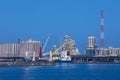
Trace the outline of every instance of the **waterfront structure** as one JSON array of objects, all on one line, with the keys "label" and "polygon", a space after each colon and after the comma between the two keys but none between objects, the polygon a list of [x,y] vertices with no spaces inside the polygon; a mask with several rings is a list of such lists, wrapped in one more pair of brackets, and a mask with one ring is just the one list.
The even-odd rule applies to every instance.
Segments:
[{"label": "waterfront structure", "polygon": [[9,44],[5,43],[7,44],[0,44],[0,57],[7,57],[5,56],[10,57],[17,56],[19,50],[18,49],[18,44],[12,43],[7,43]]},{"label": "waterfront structure", "polygon": [[56,45],[53,45],[52,50],[51,48],[52,55],[59,55],[59,53],[57,49]]},{"label": "waterfront structure", "polygon": [[24,42],[21,42],[19,45],[20,51],[19,56],[25,56],[25,52],[28,51],[28,55],[31,56],[33,56],[33,51],[37,57],[39,54],[39,50],[41,45],[40,41],[33,41],[30,37],[29,40]]},{"label": "waterfront structure", "polygon": [[75,42],[72,38],[72,36],[66,35],[65,38],[65,40],[62,46],[62,51],[68,51],[66,52],[70,55],[79,55],[79,51],[76,47],[76,43]]},{"label": "waterfront structure", "polygon": [[116,48],[108,47],[108,48],[104,50],[104,55],[109,56],[120,56],[120,48]]},{"label": "waterfront structure", "polygon": [[17,56],[21,57],[25,57],[27,55],[25,54],[27,50],[28,53],[28,56],[31,56],[29,57],[33,56],[33,51],[35,55],[38,56],[39,54],[39,49],[41,45],[40,41],[35,41],[30,38],[29,39],[28,41],[23,41],[19,43],[12,43],[0,44],[0,57],[19,57]]},{"label": "waterfront structure", "polygon": [[50,54],[50,60],[54,60],[52,61],[56,60],[60,60],[59,51],[61,47],[59,48],[56,47],[56,45],[53,45],[53,46],[49,54]]},{"label": "waterfront structure", "polygon": [[107,56],[120,56],[120,48],[116,48],[108,47],[109,48],[104,48],[103,50],[103,54],[101,55],[99,54],[100,50],[100,48],[96,48],[96,52],[95,55],[98,56],[104,56],[102,57]]},{"label": "waterfront structure", "polygon": [[89,43],[88,47],[95,47],[96,43],[96,40],[94,36],[91,36],[87,39],[89,39]]},{"label": "waterfront structure", "polygon": [[77,48],[76,49],[76,44],[74,40],[73,41],[72,36],[68,35],[66,35],[65,38],[65,40],[61,46],[60,59],[60,61],[65,62],[70,62],[71,60],[71,56],[74,55],[79,55],[79,52]]},{"label": "waterfront structure", "polygon": [[64,42],[57,48],[56,48],[55,44],[51,50],[52,58],[52,60],[56,61],[60,60],[61,61],[71,61],[71,57],[69,56],[74,55],[79,55],[79,52],[77,48],[76,49],[76,44],[74,40],[73,41],[72,36],[68,35],[66,35],[65,38]]},{"label": "waterfront structure", "polygon": [[120,48],[114,48],[110,47],[108,48],[109,50],[109,55],[114,56],[120,56]]},{"label": "waterfront structure", "polygon": [[96,40],[94,36],[90,36],[88,39],[88,46],[85,51],[85,54],[88,55],[95,55],[96,51],[95,53],[96,49]]},{"label": "waterfront structure", "polygon": [[103,56],[105,57],[101,56],[96,56],[98,57],[94,56],[91,56],[87,55],[89,56],[83,55],[80,55],[76,56],[71,56],[71,59],[73,63],[120,63],[120,56]]}]

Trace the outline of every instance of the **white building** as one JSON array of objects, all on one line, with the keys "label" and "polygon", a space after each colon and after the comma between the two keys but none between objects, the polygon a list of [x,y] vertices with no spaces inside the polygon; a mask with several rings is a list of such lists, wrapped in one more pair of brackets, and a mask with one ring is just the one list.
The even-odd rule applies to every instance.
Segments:
[{"label": "white building", "polygon": [[90,48],[95,47],[96,43],[96,41],[95,37],[91,36],[87,39],[89,39],[89,44],[88,46],[89,48],[92,47]]},{"label": "white building", "polygon": [[28,55],[30,56],[34,55],[33,54],[34,51],[37,57],[39,53],[39,49],[41,45],[40,41],[34,41],[31,39],[27,40],[29,41],[22,42],[18,44],[19,43],[12,43],[0,44],[0,57],[6,57],[15,56],[19,56],[24,57],[26,52],[27,51],[28,51]]}]

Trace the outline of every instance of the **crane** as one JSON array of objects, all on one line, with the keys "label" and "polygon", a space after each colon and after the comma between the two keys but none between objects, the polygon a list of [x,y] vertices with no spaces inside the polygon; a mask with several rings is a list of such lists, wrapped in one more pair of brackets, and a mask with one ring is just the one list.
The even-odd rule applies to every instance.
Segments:
[{"label": "crane", "polygon": [[46,46],[50,37],[50,34],[49,34],[42,48],[42,44],[40,45],[39,52],[39,59],[42,58],[42,53],[43,53]]},{"label": "crane", "polygon": [[43,46],[42,51],[43,53],[44,51],[46,46],[50,37],[50,34],[49,34]]}]

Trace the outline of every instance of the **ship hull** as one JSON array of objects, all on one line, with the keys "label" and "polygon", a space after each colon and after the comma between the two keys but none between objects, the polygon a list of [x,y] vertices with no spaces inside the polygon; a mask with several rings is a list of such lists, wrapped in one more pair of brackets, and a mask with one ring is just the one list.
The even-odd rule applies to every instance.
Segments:
[{"label": "ship hull", "polygon": [[72,61],[66,60],[58,60],[53,62],[57,63],[72,63]]}]

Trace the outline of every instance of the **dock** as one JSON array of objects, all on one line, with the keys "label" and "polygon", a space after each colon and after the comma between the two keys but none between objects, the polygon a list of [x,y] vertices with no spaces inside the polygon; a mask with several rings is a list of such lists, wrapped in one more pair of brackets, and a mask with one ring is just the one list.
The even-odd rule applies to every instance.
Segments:
[{"label": "dock", "polygon": [[15,66],[54,66],[55,65],[54,62],[45,60],[40,60],[32,61],[28,61],[26,62],[24,58],[25,57],[0,57],[0,67],[4,67]]},{"label": "dock", "polygon": [[107,57],[100,56],[96,56],[98,57],[94,56],[86,56],[78,55],[80,56],[76,55],[78,56],[71,56],[72,62],[75,63],[120,63],[120,56],[105,56]]}]

